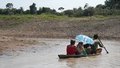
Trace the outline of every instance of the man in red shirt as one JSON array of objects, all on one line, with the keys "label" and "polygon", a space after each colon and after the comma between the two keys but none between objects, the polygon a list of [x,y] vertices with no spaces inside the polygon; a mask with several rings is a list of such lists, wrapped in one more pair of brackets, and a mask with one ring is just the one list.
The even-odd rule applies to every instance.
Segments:
[{"label": "man in red shirt", "polygon": [[75,55],[77,51],[77,49],[75,45],[75,41],[73,40],[71,40],[70,43],[70,45],[67,45],[67,50],[66,48],[67,55]]}]

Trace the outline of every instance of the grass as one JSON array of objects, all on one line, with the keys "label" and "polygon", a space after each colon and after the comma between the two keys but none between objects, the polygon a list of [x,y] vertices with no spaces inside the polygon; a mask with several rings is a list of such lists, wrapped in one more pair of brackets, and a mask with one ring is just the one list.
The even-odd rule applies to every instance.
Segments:
[{"label": "grass", "polygon": [[8,28],[12,28],[24,23],[34,22],[39,21],[39,22],[42,21],[54,21],[63,20],[69,17],[63,16],[59,16],[51,14],[42,14],[40,15],[0,15],[0,21],[3,21],[1,22],[0,23],[0,28],[4,29],[5,27],[5,29]]},{"label": "grass", "polygon": [[[113,18],[120,18],[120,16],[103,16],[99,15],[88,17],[82,17],[76,18],[74,17],[60,16],[55,15],[51,14],[43,14],[39,15],[0,15],[0,28],[12,28],[24,23],[35,22],[39,21],[37,22],[44,21],[71,21],[75,22],[76,20],[76,22],[83,21],[90,21],[99,20],[103,20]],[[2,24],[1,22],[2,20]]]},{"label": "grass", "polygon": [[58,20],[63,19],[68,17],[64,16],[59,16],[51,14],[42,14],[40,15],[0,15],[0,20],[11,20],[21,22],[27,21],[38,20]]},{"label": "grass", "polygon": [[40,14],[42,15],[37,15],[39,19],[44,20],[63,20],[69,18],[66,16],[59,16],[51,14]]},{"label": "grass", "polygon": [[116,17],[120,18],[120,16],[107,16],[97,15],[89,17],[81,17],[77,18],[73,17],[62,16],[58,16],[53,14],[42,14],[40,15],[0,15],[0,20],[9,21],[23,22],[35,21],[38,20],[42,21],[46,20],[50,21],[48,20],[52,21],[50,20],[61,20],[72,19],[70,18],[74,19],[87,20],[103,20]]}]

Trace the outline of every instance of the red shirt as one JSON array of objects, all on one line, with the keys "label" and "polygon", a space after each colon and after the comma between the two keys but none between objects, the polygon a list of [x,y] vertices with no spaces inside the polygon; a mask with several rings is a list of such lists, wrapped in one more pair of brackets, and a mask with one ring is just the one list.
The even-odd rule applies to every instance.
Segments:
[{"label": "red shirt", "polygon": [[67,49],[67,55],[75,55],[77,51],[76,46],[70,45],[68,45],[66,51]]}]

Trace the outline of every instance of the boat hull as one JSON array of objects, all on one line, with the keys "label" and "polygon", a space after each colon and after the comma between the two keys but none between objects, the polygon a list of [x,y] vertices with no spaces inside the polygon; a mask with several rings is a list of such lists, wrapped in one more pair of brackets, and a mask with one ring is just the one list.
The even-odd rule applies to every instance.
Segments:
[{"label": "boat hull", "polygon": [[[70,55],[60,54],[57,56],[61,59],[70,58],[75,58],[86,57],[85,55]],[[100,49],[99,47],[96,52],[96,54],[90,54],[86,56],[93,56],[100,55],[102,51],[101,47]]]},{"label": "boat hull", "polygon": [[61,59],[70,58],[76,58],[85,57],[87,56],[81,55],[65,55],[61,54],[57,56]]}]

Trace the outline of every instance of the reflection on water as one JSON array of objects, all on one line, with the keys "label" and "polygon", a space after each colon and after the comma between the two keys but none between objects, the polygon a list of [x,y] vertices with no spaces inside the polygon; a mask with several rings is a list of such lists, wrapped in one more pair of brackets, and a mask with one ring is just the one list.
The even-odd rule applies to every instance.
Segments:
[{"label": "reflection on water", "polygon": [[0,56],[0,68],[119,68],[120,66],[120,43],[117,41],[115,41],[103,40],[103,43],[106,47],[109,52],[109,54],[106,54],[105,50],[103,48],[103,51],[101,55],[95,56],[86,57],[78,58],[61,59],[59,59],[57,55],[60,54],[65,54],[66,45],[69,44],[69,40],[67,39],[41,39],[40,42],[44,42],[44,44],[39,44],[34,46],[34,48],[36,51],[35,53],[31,52],[31,49],[25,52],[23,52],[18,56],[4,56],[6,55]]}]

